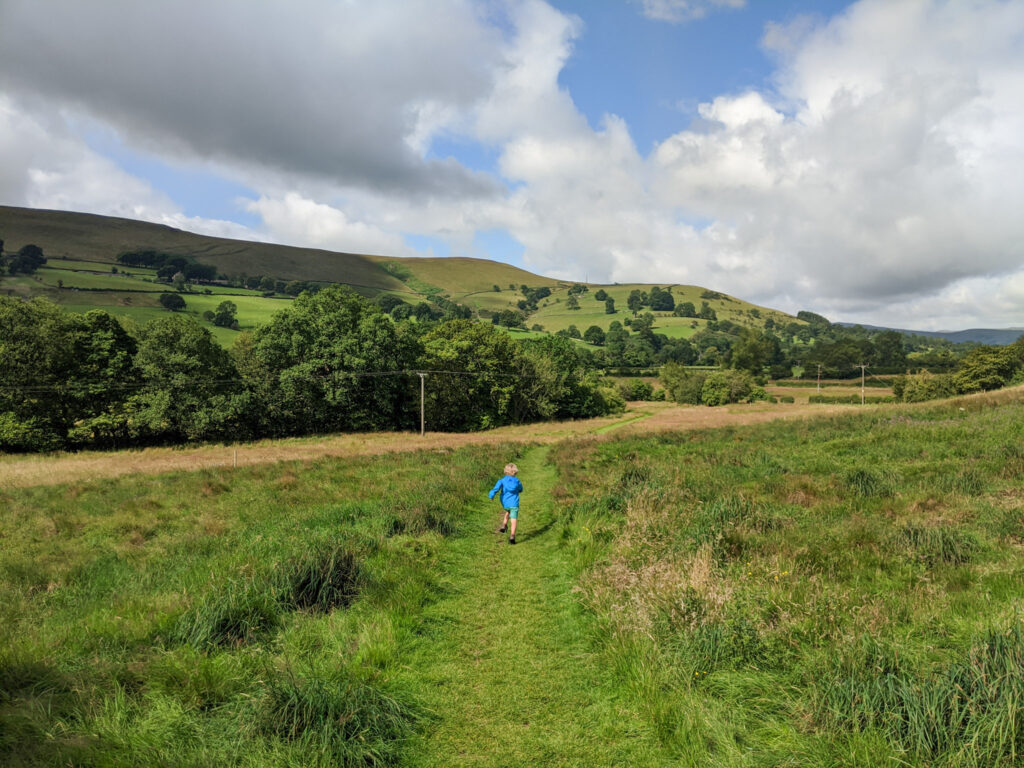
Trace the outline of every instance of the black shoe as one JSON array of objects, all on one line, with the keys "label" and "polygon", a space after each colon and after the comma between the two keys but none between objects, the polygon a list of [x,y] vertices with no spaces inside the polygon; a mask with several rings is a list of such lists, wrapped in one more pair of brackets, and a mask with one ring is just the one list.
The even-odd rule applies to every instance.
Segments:
[{"label": "black shoe", "polygon": [[507,529],[507,526],[503,526],[497,531],[500,533],[505,533]]},{"label": "black shoe", "polygon": [[509,544],[511,545],[515,545],[516,543],[516,541],[514,537],[510,537],[509,540]]}]

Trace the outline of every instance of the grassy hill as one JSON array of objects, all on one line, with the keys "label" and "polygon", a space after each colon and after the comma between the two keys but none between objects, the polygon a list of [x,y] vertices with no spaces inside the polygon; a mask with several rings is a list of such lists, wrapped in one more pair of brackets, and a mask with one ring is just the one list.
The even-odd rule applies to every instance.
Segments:
[{"label": "grassy hill", "polygon": [[[142,323],[163,313],[158,297],[170,287],[156,281],[155,270],[117,265],[117,255],[128,250],[152,249],[188,256],[203,264],[213,265],[224,275],[266,276],[281,281],[299,280],[347,284],[369,298],[388,291],[411,303],[442,295],[472,308],[483,320],[504,309],[514,309],[523,297],[520,286],[548,287],[552,292],[527,319],[527,326],[550,334],[575,325],[581,332],[595,324],[606,331],[613,320],[623,321],[632,314],[625,307],[632,289],[648,290],[651,285],[589,285],[589,292],[579,297],[580,310],[566,309],[570,283],[537,275],[517,267],[481,258],[408,258],[346,253],[200,235],[157,224],[90,214],[0,206],[0,236],[8,253],[32,242],[42,248],[49,262],[34,276],[4,277],[0,282],[0,294],[25,297],[43,296],[76,312],[100,307]],[[224,286],[194,286],[185,296],[188,312],[198,317],[227,298],[237,304],[240,327],[244,330],[264,322],[291,297]],[[672,285],[676,302],[691,301],[698,307],[706,300],[720,319],[760,328],[769,316],[779,323],[795,320],[789,315],[696,286]],[[674,317],[669,313],[656,313],[655,331],[674,338],[688,337],[706,325],[705,320]],[[614,298],[619,312],[610,315],[592,296],[601,287]],[[237,332],[208,325],[222,343],[230,345]]]},{"label": "grassy hill", "polygon": [[8,207],[0,207],[0,238],[5,239],[5,250],[15,250],[28,242],[40,246],[49,259],[71,259],[114,264],[119,253],[129,250],[146,248],[191,256],[201,263],[215,265],[223,274],[269,275],[282,280],[311,280],[337,282],[380,290],[409,290],[369,256],[198,235],[158,224],[89,214]]},{"label": "grassy hill", "polygon": [[[556,332],[574,325],[582,332],[592,325],[597,325],[606,331],[613,320],[621,322],[634,315],[627,308],[628,295],[634,290],[648,291],[651,284],[617,284],[608,286],[591,285],[588,292],[578,296],[579,310],[571,310],[566,307],[569,287],[562,287],[552,292],[552,296],[542,301],[538,312],[530,317],[527,325],[541,324],[547,332]],[[728,320],[739,325],[761,328],[770,316],[777,324],[795,321],[792,316],[697,286],[671,284],[660,286],[670,290],[676,303],[692,302],[698,310],[705,300],[715,312],[719,321]],[[687,338],[706,326],[707,321],[697,318],[674,317],[671,312],[654,312],[655,318],[654,330],[671,338]],[[605,314],[605,302],[595,300],[594,295],[598,289],[603,289],[615,302],[616,314]]]}]

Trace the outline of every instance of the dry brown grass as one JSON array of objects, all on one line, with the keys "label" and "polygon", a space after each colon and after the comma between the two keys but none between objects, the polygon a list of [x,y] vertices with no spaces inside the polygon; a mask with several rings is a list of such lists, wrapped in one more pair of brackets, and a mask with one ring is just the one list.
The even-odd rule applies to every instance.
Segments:
[{"label": "dry brown grass", "polygon": [[[615,416],[583,421],[558,422],[510,427],[470,434],[428,433],[422,437],[415,433],[394,432],[346,434],[261,441],[234,445],[205,445],[193,447],[164,447],[112,452],[96,451],[25,456],[0,457],[0,487],[23,487],[83,482],[88,480],[138,474],[160,474],[169,472],[268,464],[286,461],[382,454],[422,450],[447,451],[470,445],[483,445],[507,442],[554,442],[636,418],[636,413],[629,412]],[[288,487],[289,481],[286,473],[278,481],[281,487]],[[203,493],[215,494],[219,492],[213,485]],[[72,485],[68,493],[74,493],[80,486]]]},{"label": "dry brown grass", "polygon": [[733,405],[713,408],[702,406],[680,406],[669,403],[653,403],[631,403],[631,409],[637,412],[649,414],[649,418],[621,428],[615,433],[647,433],[651,431],[663,431],[741,426],[785,419],[798,419],[849,412],[860,406],[844,405],[813,405],[758,403]]},{"label": "dry brown grass", "polygon": [[629,434],[742,425],[844,412],[856,406],[811,406],[779,405],[762,403],[713,408],[653,403],[631,403],[625,414],[595,419],[522,425],[469,434],[429,433],[422,437],[415,433],[366,433],[269,440],[233,445],[206,445],[194,447],[163,447],[113,452],[94,451],[0,458],[0,487],[23,487],[81,482],[93,479],[139,474],[160,474],[169,472],[256,465],[298,460],[373,455],[421,450],[444,451],[474,445],[486,445],[507,442],[552,443],[609,430]]},{"label": "dry brown grass", "polygon": [[[754,403],[713,408],[654,402],[636,402],[624,414],[596,419],[524,425],[468,434],[428,433],[422,437],[415,433],[363,433],[261,441],[234,445],[206,445],[195,447],[157,448],[123,451],[0,457],[0,488],[72,483],[137,474],[157,474],[213,468],[259,465],[286,461],[382,454],[422,450],[443,451],[469,446],[514,442],[552,443],[611,430],[616,434],[646,434],[659,431],[700,430],[856,412],[862,406]],[[895,410],[926,408],[941,404],[973,410],[1024,401],[1024,386],[917,405],[876,405],[871,408]]]},{"label": "dry brown grass", "polygon": [[715,567],[711,543],[706,544],[690,555],[664,547],[668,529],[675,525],[678,512],[667,504],[660,494],[644,490],[632,498],[627,505],[626,524],[614,544],[610,560],[597,566],[586,579],[586,593],[590,602],[608,615],[619,632],[651,635],[658,619],[664,616],[675,628],[716,621],[731,594],[732,588]]}]

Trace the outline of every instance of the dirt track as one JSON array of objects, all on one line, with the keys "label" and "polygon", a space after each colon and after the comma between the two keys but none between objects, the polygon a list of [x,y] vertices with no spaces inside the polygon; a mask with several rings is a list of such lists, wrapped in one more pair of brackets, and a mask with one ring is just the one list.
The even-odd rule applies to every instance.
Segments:
[{"label": "dirt track", "polygon": [[414,433],[379,433],[349,434],[261,441],[234,445],[209,445],[179,448],[152,448],[111,452],[66,453],[37,456],[0,458],[0,488],[50,485],[137,474],[155,474],[230,466],[241,466],[297,460],[371,455],[420,450],[447,450],[473,445],[513,442],[551,443],[573,436],[597,435],[612,431],[617,434],[648,433],[653,431],[699,429],[752,424],[775,420],[827,415],[848,410],[856,406],[750,404],[718,408],[684,407],[661,403],[632,403],[624,415],[582,421],[556,422],[501,428],[485,432],[465,434],[427,433],[423,438]]}]

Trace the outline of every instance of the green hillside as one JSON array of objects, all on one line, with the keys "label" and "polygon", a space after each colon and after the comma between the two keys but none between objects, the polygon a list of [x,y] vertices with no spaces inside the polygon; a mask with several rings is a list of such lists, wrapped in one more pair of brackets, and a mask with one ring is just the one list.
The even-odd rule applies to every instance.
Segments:
[{"label": "green hillside", "polygon": [[344,283],[382,290],[407,290],[403,284],[385,271],[372,258],[362,255],[198,235],[166,226],[125,219],[70,212],[29,209],[0,206],[0,235],[5,241],[5,250],[14,250],[29,242],[41,247],[48,258],[74,259],[115,264],[118,253],[135,249],[150,249],[191,256],[201,263],[215,265],[223,274],[269,275],[281,280],[314,280]]},{"label": "green hillside", "polygon": [[[556,332],[574,325],[582,332],[592,325],[597,325],[606,331],[613,320],[623,322],[634,315],[627,307],[628,295],[634,290],[648,291],[653,287],[649,284],[623,284],[607,286],[590,285],[588,292],[578,296],[579,310],[567,309],[568,285],[552,291],[552,296],[542,301],[538,311],[529,317],[528,325],[539,324],[547,331]],[[762,327],[767,319],[771,318],[777,323],[786,323],[796,320],[792,316],[697,286],[662,284],[662,288],[670,290],[676,303],[692,302],[699,311],[704,301],[715,311],[718,321],[727,320],[741,326]],[[653,312],[655,317],[654,332],[673,338],[688,338],[708,324],[704,319],[673,316],[672,312]],[[616,313],[610,314],[605,313],[605,303],[594,299],[595,292],[602,289],[615,301]]]},{"label": "green hillside", "polygon": [[[226,276],[265,276],[277,281],[308,281],[346,284],[368,297],[391,292],[412,304],[442,295],[471,308],[484,322],[503,310],[515,310],[525,297],[520,287],[547,288],[552,292],[526,316],[525,327],[548,333],[563,331],[574,325],[582,332],[594,324],[606,331],[613,321],[623,322],[633,314],[626,307],[631,290],[649,291],[651,284],[592,285],[578,297],[579,309],[567,309],[570,283],[537,275],[517,267],[481,258],[406,258],[346,253],[198,235],[157,224],[89,214],[0,206],[0,237],[8,254],[31,242],[43,249],[48,261],[35,275],[0,278],[0,293],[12,296],[43,296],[76,312],[99,307],[142,323],[164,312],[158,296],[173,289],[157,280],[155,270],[119,265],[116,257],[125,251],[150,249],[190,257]],[[186,311],[199,318],[227,298],[237,304],[240,330],[263,323],[291,297],[279,292],[270,297],[260,291],[222,285],[190,286],[184,294]],[[662,286],[671,291],[677,304],[690,300],[699,310],[705,300],[719,319],[741,325],[762,328],[767,318],[786,323],[796,318],[697,286]],[[706,320],[656,312],[654,331],[672,338],[687,338],[708,324]],[[617,313],[606,315],[604,302],[593,299],[599,288],[615,299]],[[229,346],[237,333],[207,324],[221,342]]]},{"label": "green hillside", "polygon": [[[553,289],[560,284],[557,280],[540,276],[511,265],[483,259],[455,257],[397,259],[389,257],[372,257],[375,261],[399,277],[410,276],[404,280],[408,286],[425,293],[433,291],[447,293],[455,300],[467,299],[466,303],[471,303],[470,297],[475,297],[480,294],[494,295],[493,286],[497,285],[505,292],[525,284],[532,287],[547,286]],[[504,293],[504,304],[508,303],[510,293]]]}]

